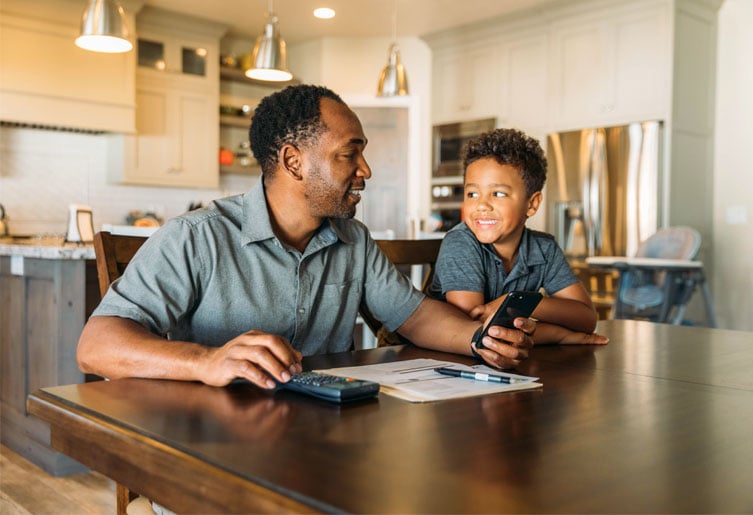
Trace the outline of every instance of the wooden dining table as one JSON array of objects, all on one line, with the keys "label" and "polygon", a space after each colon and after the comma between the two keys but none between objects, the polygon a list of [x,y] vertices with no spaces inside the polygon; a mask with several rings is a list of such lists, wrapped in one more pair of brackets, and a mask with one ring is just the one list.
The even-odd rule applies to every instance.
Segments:
[{"label": "wooden dining table", "polygon": [[[516,372],[539,377],[543,388],[425,403],[411,403],[382,393],[376,399],[338,406],[287,391],[266,392],[248,384],[218,388],[195,383],[162,380],[124,379],[44,388],[28,396],[29,413],[50,423],[52,447],[178,513],[344,512],[362,513],[753,513],[753,333],[625,320],[600,321],[597,331],[611,338],[607,346],[544,345],[536,348]],[[371,364],[422,357],[471,363],[471,359],[406,345],[306,358],[303,366],[312,369]]]}]

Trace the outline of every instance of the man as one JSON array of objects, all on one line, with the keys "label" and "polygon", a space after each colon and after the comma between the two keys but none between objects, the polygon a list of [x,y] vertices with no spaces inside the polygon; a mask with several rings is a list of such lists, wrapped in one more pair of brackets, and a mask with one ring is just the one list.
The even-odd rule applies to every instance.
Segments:
[{"label": "man", "polygon": [[[363,303],[377,319],[421,347],[470,355],[471,341],[480,324],[448,304],[426,298],[381,254],[364,225],[352,218],[371,171],[363,155],[367,141],[358,118],[335,93],[321,86],[291,86],[262,100],[256,110],[250,132],[251,147],[262,168],[262,180],[246,194],[217,200],[207,209],[194,211],[171,220],[142,246],[119,281],[115,282],[86,325],[80,339],[77,354],[80,370],[110,378],[135,377],[195,380],[219,387],[241,377],[265,389],[301,371],[301,356],[350,350],[358,307]],[[535,322],[522,318],[515,321],[518,329],[492,328],[480,356],[492,366],[511,368],[527,357]]]}]

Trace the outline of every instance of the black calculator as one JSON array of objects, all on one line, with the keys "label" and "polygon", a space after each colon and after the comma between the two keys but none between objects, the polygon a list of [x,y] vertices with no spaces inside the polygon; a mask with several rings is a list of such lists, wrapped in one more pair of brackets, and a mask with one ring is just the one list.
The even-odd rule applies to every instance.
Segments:
[{"label": "black calculator", "polygon": [[308,371],[295,375],[287,383],[277,383],[280,388],[308,395],[331,402],[342,403],[366,399],[376,396],[379,391],[379,384],[372,381],[343,377]]}]

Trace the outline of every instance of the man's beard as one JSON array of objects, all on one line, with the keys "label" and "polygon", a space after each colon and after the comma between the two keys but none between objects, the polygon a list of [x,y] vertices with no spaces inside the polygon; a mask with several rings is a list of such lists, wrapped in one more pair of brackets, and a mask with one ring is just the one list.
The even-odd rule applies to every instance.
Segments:
[{"label": "man's beard", "polygon": [[327,183],[319,167],[312,167],[309,173],[309,180],[305,195],[309,203],[309,210],[312,216],[324,218],[354,218],[356,211],[356,204],[349,201],[350,190],[347,190],[343,196],[341,191],[333,187]]}]

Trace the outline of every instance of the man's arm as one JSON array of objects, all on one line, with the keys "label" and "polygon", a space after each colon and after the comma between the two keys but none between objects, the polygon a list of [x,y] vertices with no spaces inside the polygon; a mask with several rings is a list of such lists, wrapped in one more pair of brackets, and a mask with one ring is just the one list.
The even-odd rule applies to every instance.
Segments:
[{"label": "man's arm", "polygon": [[[480,324],[470,318],[461,311],[450,304],[425,298],[411,316],[397,329],[399,333],[418,346],[448,352],[467,355],[471,355],[471,341]],[[513,368],[526,359],[533,342],[531,336],[537,324],[529,319],[519,318],[515,320],[516,330],[497,326],[490,328],[489,334],[492,338],[483,340],[487,349],[477,350],[487,363],[498,368]]]},{"label": "man's arm", "polygon": [[236,378],[244,378],[263,388],[271,388],[275,386],[270,376],[284,382],[290,378],[290,374],[301,372],[301,354],[293,349],[284,338],[256,331],[250,331],[238,336],[221,347],[210,347],[191,342],[167,340],[152,333],[139,324],[129,319],[106,316],[92,316],[85,326],[78,343],[77,356],[79,367],[84,373],[91,373],[109,378],[133,377],[199,381],[216,386],[224,386]]}]

